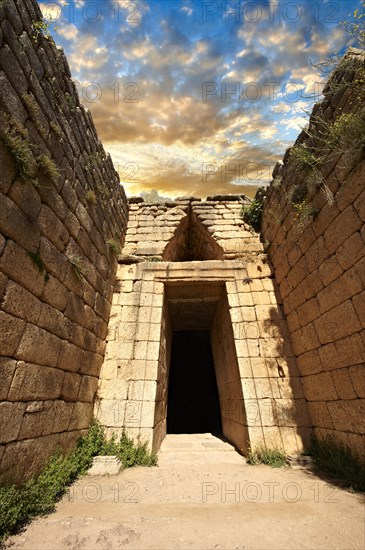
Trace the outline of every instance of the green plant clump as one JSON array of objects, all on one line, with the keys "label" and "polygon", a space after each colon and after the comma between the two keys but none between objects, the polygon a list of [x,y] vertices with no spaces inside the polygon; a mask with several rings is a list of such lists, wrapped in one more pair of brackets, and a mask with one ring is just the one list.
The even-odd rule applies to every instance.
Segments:
[{"label": "green plant clump", "polygon": [[97,198],[96,193],[92,190],[88,190],[86,193],[86,200],[91,204],[96,205],[97,203]]},{"label": "green plant clump", "polygon": [[81,475],[85,474],[91,465],[93,457],[99,455],[116,455],[120,460],[124,468],[140,465],[147,466],[154,466],[158,463],[156,456],[148,451],[146,444],[135,444],[124,433],[118,442],[115,438],[107,441],[103,428],[94,421],[85,437],[79,440],[75,449],[70,455],[64,456],[59,452],[54,455],[40,474],[32,478],[19,487],[14,485],[0,487],[0,543],[18,528],[36,516],[47,514],[53,511],[56,503],[66,491],[68,486]]},{"label": "green plant clump", "polygon": [[290,151],[289,162],[299,169],[305,172],[312,172],[316,167],[319,161],[313,152],[304,144],[300,144],[292,147]]},{"label": "green plant clump", "polygon": [[347,486],[356,491],[365,491],[365,470],[363,465],[353,455],[349,448],[337,443],[330,438],[319,440],[313,437],[311,445],[307,453],[312,456],[316,468],[324,472],[331,474],[344,481]]},{"label": "green plant clump", "polygon": [[60,140],[61,142],[63,139],[63,133],[61,127],[56,122],[52,121],[50,123],[50,128],[55,132],[57,136]]},{"label": "green plant clump", "polygon": [[49,179],[54,185],[56,183],[60,175],[60,173],[54,161],[45,154],[42,154],[37,157],[36,161],[39,168]]},{"label": "green plant clump", "polygon": [[119,255],[121,251],[121,247],[120,243],[117,239],[111,238],[113,239],[109,239],[106,241],[109,247],[113,253],[114,254],[117,256]]},{"label": "green plant clump", "polygon": [[282,467],[286,465],[286,455],[279,449],[267,449],[259,447],[254,450],[249,450],[247,461],[248,464],[255,465],[261,464],[268,465],[274,468]]},{"label": "green plant clump", "polygon": [[36,41],[41,37],[43,37],[47,39],[51,38],[50,28],[50,24],[48,23],[43,19],[40,20],[33,20],[32,23],[33,38],[35,42]]},{"label": "green plant clump", "polygon": [[333,150],[341,139],[349,143],[351,147],[361,147],[365,142],[365,122],[363,118],[352,113],[345,113],[340,115],[329,128],[328,137],[329,145]]},{"label": "green plant clump", "polygon": [[44,276],[45,282],[48,282],[49,278],[49,274],[46,270],[44,263],[39,253],[38,252],[34,252],[28,251],[29,256],[40,272],[42,275],[44,272]]},{"label": "green plant clump", "polygon": [[78,256],[74,254],[70,256],[69,260],[72,268],[74,272],[78,279],[82,280],[84,278],[83,271],[83,259],[79,256]]},{"label": "green plant clump", "polygon": [[263,202],[257,199],[253,199],[250,205],[243,208],[242,216],[244,221],[252,227],[256,232],[260,231],[261,227],[263,208]]},{"label": "green plant clump", "polygon": [[15,165],[16,173],[23,182],[31,182],[35,185],[37,184],[37,180],[33,177],[31,169],[33,162],[32,152],[29,143],[19,135],[15,135],[9,131],[0,134],[0,140],[8,151],[12,157]]}]

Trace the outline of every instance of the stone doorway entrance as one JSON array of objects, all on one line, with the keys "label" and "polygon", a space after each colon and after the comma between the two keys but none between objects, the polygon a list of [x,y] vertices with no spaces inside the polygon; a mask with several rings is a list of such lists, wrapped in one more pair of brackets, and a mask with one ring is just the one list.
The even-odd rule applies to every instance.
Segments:
[{"label": "stone doorway entrance", "polygon": [[221,434],[222,430],[220,407],[216,378],[209,331],[173,331],[169,379],[167,418],[167,433],[173,434],[194,433],[208,433]]},{"label": "stone doorway entrance", "polygon": [[286,324],[270,273],[270,266],[261,262],[237,261],[170,262],[144,261],[136,264],[119,266],[111,316],[108,329],[106,356],[101,372],[95,407],[95,415],[106,428],[108,435],[126,433],[135,440],[144,441],[155,451],[159,450],[167,432],[170,362],[174,334],[183,331],[209,331],[219,398],[223,436],[242,454],[246,455],[249,447],[283,448],[288,454],[295,454],[303,448],[303,440],[308,440],[311,430],[296,364],[288,338]]},{"label": "stone doorway entrance", "polygon": [[245,451],[248,439],[245,410],[232,326],[228,305],[226,287],[223,281],[183,281],[166,281],[164,285],[165,305],[163,318],[163,338],[167,342],[161,346],[167,350],[166,359],[166,367],[159,370],[158,385],[165,388],[166,396],[164,406],[158,409],[165,412],[159,435],[161,443],[167,433],[212,433],[225,436],[238,450]]}]

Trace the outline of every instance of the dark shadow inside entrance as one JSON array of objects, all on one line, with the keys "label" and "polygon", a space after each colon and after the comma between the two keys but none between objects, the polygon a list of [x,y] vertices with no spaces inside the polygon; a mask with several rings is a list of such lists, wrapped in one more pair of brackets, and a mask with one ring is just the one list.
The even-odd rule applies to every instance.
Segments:
[{"label": "dark shadow inside entrance", "polygon": [[167,424],[167,433],[207,433],[222,434],[222,428],[218,392],[211,346],[209,330],[180,330],[173,332],[168,395]]}]

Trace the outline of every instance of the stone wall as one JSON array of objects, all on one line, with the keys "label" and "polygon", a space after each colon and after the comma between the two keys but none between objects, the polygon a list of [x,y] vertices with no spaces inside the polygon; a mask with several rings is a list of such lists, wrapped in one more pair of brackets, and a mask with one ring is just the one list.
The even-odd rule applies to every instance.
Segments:
[{"label": "stone wall", "polygon": [[[246,405],[242,391],[241,374],[239,366],[240,361],[242,366],[243,360],[238,357],[239,349],[237,353],[228,301],[226,292],[223,292],[218,304],[211,331],[211,336],[212,350],[216,372],[217,383],[219,390],[220,409],[221,413],[223,432],[228,439],[235,444],[236,448],[247,454],[250,440],[247,424]],[[240,346],[237,341],[237,348]]]},{"label": "stone wall", "polygon": [[242,195],[217,195],[209,197],[204,201],[196,197],[178,198],[172,202],[150,204],[144,202],[142,198],[134,197],[129,199],[130,207],[130,214],[126,238],[126,244],[122,253],[127,256],[132,255],[148,258],[152,256],[168,261],[222,260],[239,258],[256,259],[262,256],[262,245],[244,222],[241,215],[242,208],[250,203],[250,199]]},{"label": "stone wall", "polygon": [[[363,80],[365,73],[365,54],[358,50],[350,50],[326,86],[322,103],[316,105],[311,116],[309,128],[300,135],[293,150],[288,151],[282,164],[275,168],[264,211],[262,231],[275,272],[275,277],[280,289],[294,352],[296,356],[310,416],[317,436],[321,438],[329,436],[349,447],[358,456],[365,460],[365,195],[365,163],[364,159],[365,127],[365,98]],[[305,150],[307,160],[316,163],[309,168],[302,154]],[[295,153],[300,151],[302,162],[295,161]]]},{"label": "stone wall", "polygon": [[41,16],[38,4],[31,0],[8,0],[0,9],[0,321],[0,379],[0,474],[3,479],[19,479],[37,470],[59,444],[67,451],[88,426],[92,417],[93,403],[100,368],[102,364],[117,261],[113,251],[123,239],[128,214],[125,195],[111,161],[98,139],[90,114],[80,103],[63,51],[55,46],[51,38],[34,34],[34,24]]},{"label": "stone wall", "polygon": [[[309,443],[311,428],[295,359],[291,346],[277,286],[258,237],[244,226],[241,215],[242,204],[240,196],[201,202],[182,200],[168,206],[149,205],[132,199],[128,233],[134,240],[128,239],[120,257],[108,335],[105,359],[101,372],[95,405],[95,415],[110,433],[120,433],[124,430],[135,439],[147,441],[154,450],[158,450],[166,432],[167,402],[171,333],[177,330],[209,330],[211,337],[224,434],[242,453],[247,454],[248,446],[279,447],[289,453],[296,453]],[[229,237],[220,240],[214,229],[205,233],[205,228],[222,219],[228,220],[236,239],[241,238],[235,259],[193,260],[197,250],[229,250]],[[170,241],[161,241],[156,249],[152,241],[146,245],[144,227],[152,234],[159,217],[168,215],[173,229],[168,234]],[[165,251],[177,240],[185,244],[186,261],[164,261]],[[208,246],[197,246],[191,235],[199,232],[198,223]]]}]

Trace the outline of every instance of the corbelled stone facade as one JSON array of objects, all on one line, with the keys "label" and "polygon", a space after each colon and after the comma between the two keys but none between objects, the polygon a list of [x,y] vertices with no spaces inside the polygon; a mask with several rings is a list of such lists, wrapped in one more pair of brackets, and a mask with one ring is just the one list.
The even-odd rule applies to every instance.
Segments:
[{"label": "corbelled stone facade", "polygon": [[189,197],[162,204],[145,204],[143,199],[136,197],[130,199],[130,212],[127,232],[123,254],[145,257],[155,256],[167,261],[204,260],[218,259],[257,258],[262,254],[262,246],[242,220],[242,207],[250,202],[245,196],[233,195],[218,195],[209,197],[203,203],[200,198]]},{"label": "corbelled stone facade", "polygon": [[210,334],[218,391],[223,433],[242,453],[247,454],[248,446],[279,447],[289,453],[299,452],[309,441],[311,426],[278,292],[271,267],[267,262],[258,236],[253,234],[242,220],[242,206],[248,203],[244,197],[232,196],[203,201],[181,199],[166,205],[146,204],[139,199],[132,199],[125,246],[120,260],[107,340],[106,357],[101,371],[95,406],[95,415],[110,433],[121,433],[124,429],[132,438],[146,440],[157,451],[166,433],[168,390],[172,336],[174,331],[189,330],[208,330]]}]

